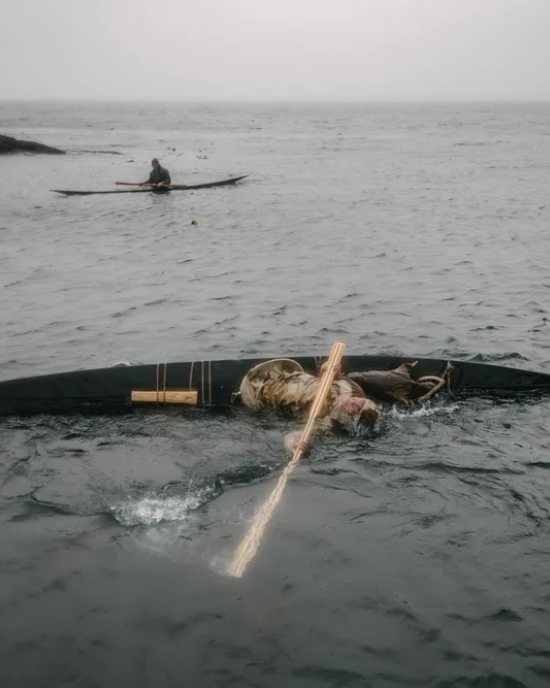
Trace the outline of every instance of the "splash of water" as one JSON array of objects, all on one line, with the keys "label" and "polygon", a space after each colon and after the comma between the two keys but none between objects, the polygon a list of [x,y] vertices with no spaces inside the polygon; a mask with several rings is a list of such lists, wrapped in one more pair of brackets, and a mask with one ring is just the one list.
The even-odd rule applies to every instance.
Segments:
[{"label": "splash of water", "polygon": [[129,498],[111,508],[114,518],[124,527],[130,529],[130,535],[137,545],[158,555],[178,558],[194,556],[193,535],[196,531],[198,519],[197,510],[219,493],[215,485],[189,488],[182,495],[166,495],[164,492]]},{"label": "splash of water", "polygon": [[180,522],[188,520],[190,513],[196,510],[204,501],[204,497],[200,493],[187,495],[183,497],[171,497],[167,498],[147,497],[136,500],[130,500],[114,508],[113,513],[118,522],[124,526],[151,526],[167,522]]},{"label": "splash of water", "polygon": [[459,409],[459,404],[453,404],[448,406],[435,406],[423,405],[417,409],[404,411],[394,406],[391,409],[388,415],[393,418],[396,418],[401,420],[405,419],[429,417],[438,414],[444,414],[451,415]]}]

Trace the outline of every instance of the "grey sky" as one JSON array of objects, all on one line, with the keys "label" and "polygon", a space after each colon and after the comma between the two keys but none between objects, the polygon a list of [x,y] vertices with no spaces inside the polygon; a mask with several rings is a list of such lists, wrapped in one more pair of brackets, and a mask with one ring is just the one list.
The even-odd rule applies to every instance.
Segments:
[{"label": "grey sky", "polygon": [[0,0],[0,98],[185,99],[344,99],[349,100],[550,99],[550,80],[546,74],[550,63],[550,0],[160,0]]}]

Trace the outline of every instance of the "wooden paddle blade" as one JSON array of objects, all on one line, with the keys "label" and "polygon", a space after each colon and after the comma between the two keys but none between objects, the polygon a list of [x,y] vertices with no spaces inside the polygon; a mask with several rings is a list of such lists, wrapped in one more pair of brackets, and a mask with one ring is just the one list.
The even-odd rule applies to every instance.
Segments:
[{"label": "wooden paddle blade", "polygon": [[[236,551],[234,558],[228,569],[228,574],[240,578],[244,573],[248,564],[258,551],[264,532],[281,498],[289,476],[302,455],[302,450],[298,448],[282,473],[274,489],[257,514],[250,528]],[[338,342],[333,345],[327,366],[310,412],[310,417],[301,438],[305,442],[311,433],[313,424],[325,401],[329,390],[336,374],[334,368],[336,364],[340,362],[346,345]]]}]

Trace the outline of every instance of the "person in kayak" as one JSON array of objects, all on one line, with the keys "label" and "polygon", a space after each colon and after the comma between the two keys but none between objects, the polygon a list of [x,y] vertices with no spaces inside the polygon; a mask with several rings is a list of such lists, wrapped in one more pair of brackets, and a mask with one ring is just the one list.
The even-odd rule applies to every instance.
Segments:
[{"label": "person in kayak", "polygon": [[[298,363],[290,359],[275,359],[256,366],[245,375],[240,387],[240,396],[243,403],[251,409],[260,409],[264,407],[274,407],[300,419],[306,419],[320,385],[321,378],[305,372]],[[358,426],[373,428],[378,424],[382,417],[381,407],[375,402],[367,398],[360,385],[341,374],[341,367],[338,363],[336,367],[337,376],[331,386],[324,405],[315,422],[313,431],[313,435],[344,431],[353,432]],[[301,432],[292,432],[285,437],[285,448],[292,453],[298,448],[305,450],[307,446],[300,444]],[[320,369],[323,373],[326,364]]]},{"label": "person in kayak", "polygon": [[[359,372],[344,374],[340,363],[335,368],[336,377],[330,389],[325,403],[314,425],[313,434],[318,435],[343,431],[352,432],[360,428],[376,428],[382,419],[381,402],[400,403],[408,407],[411,402],[428,397],[440,387],[445,380],[436,376],[425,376],[415,380],[410,374],[416,364],[404,363],[394,370]],[[290,359],[274,359],[258,365],[247,372],[240,386],[240,396],[243,403],[251,409],[260,409],[264,407],[274,407],[297,418],[306,419],[320,384],[320,378],[305,372],[297,362]],[[301,432],[292,432],[285,437],[285,448],[292,453],[298,448],[305,452],[308,447],[300,442]],[[321,368],[321,375],[326,367],[326,363]]]},{"label": "person in kayak", "polygon": [[171,179],[169,171],[165,168],[161,166],[157,158],[152,159],[152,165],[153,169],[151,172],[147,181],[142,183],[142,185],[150,184],[161,185],[171,185]]}]

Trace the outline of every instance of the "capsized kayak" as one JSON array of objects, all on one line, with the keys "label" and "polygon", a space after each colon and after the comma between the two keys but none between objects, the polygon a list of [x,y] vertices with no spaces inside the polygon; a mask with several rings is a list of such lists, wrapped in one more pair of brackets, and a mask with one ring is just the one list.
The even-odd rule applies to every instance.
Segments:
[{"label": "capsized kayak", "polygon": [[[170,363],[126,365],[21,378],[0,382],[0,415],[41,412],[77,412],[101,410],[130,409],[137,406],[176,404],[210,408],[231,406],[238,402],[237,394],[244,375],[253,367],[271,358],[229,360],[204,360]],[[414,376],[442,376],[449,362],[452,367],[448,381],[451,394],[477,396],[511,396],[526,393],[550,393],[550,374],[479,362],[391,356],[351,356],[344,356],[342,367],[344,373],[393,370],[403,363],[417,362]],[[292,357],[306,371],[317,374],[323,361],[320,357]],[[440,393],[448,393],[446,386]]]}]

